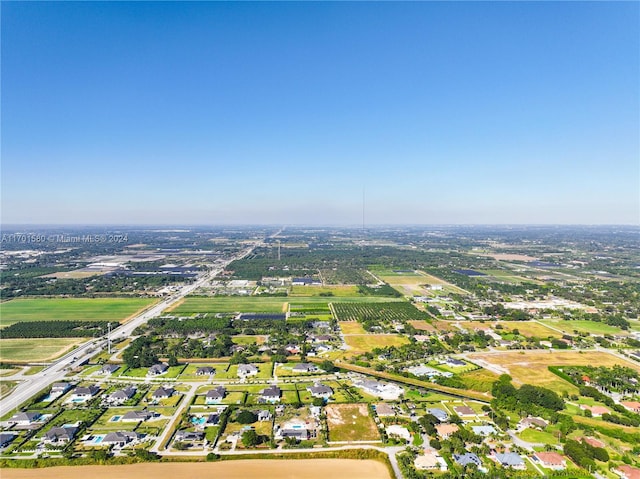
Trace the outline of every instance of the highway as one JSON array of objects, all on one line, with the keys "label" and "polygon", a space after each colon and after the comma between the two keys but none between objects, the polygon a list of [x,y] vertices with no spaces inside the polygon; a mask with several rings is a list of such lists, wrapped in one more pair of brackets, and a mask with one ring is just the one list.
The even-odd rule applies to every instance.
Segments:
[{"label": "highway", "polygon": [[[25,376],[25,381],[20,383],[9,395],[0,401],[0,417],[15,409],[26,400],[43,390],[55,382],[62,381],[69,369],[76,364],[80,364],[88,360],[107,346],[107,335],[91,340],[81,345],[54,362],[50,366],[31,376]],[[111,331],[111,338],[130,337],[135,329],[174,304],[221,273],[228,264],[235,260],[242,259],[251,253],[255,248],[265,243],[261,241],[255,243],[246,250],[221,263],[191,284],[185,286],[175,293],[159,302],[124,324]],[[281,230],[271,236],[278,235]]]}]

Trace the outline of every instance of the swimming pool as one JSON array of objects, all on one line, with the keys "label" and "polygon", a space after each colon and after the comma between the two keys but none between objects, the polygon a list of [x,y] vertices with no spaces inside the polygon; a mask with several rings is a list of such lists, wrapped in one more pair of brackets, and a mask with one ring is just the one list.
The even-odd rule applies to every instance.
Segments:
[{"label": "swimming pool", "polygon": [[83,398],[75,398],[71,400],[73,401],[71,402],[78,403],[85,402],[85,399]]},{"label": "swimming pool", "polygon": [[110,420],[112,422],[116,422],[120,420],[122,416],[120,415],[115,415],[117,416],[113,416]]},{"label": "swimming pool", "polygon": [[206,418],[204,417],[193,417],[192,416],[191,421],[193,424],[201,425],[205,423],[206,422]]},{"label": "swimming pool", "polygon": [[101,443],[106,435],[107,434],[98,434],[93,436],[92,436],[88,442],[88,444],[91,444],[96,445]]}]

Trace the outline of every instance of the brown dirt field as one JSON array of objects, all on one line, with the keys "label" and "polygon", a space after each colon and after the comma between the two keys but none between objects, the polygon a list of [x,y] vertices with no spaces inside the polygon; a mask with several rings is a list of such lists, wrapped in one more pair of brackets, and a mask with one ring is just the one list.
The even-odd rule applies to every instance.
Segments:
[{"label": "brown dirt field", "polygon": [[453,321],[434,321],[433,324],[437,331],[446,331],[444,332],[453,331],[458,331],[458,330],[455,326]]},{"label": "brown dirt field", "polygon": [[604,352],[586,351],[588,352],[566,351],[543,352],[539,351],[525,351],[521,352],[475,353],[469,355],[470,360],[477,358],[505,368],[513,378],[515,383],[520,384],[526,383],[550,388],[556,391],[565,391],[572,393],[578,391],[575,387],[549,371],[547,366],[569,366],[596,365],[610,367],[616,364],[633,368],[640,371],[640,366],[633,363]]},{"label": "brown dirt field", "polygon": [[267,460],[257,459],[255,460],[239,460],[210,463],[151,463],[109,466],[74,466],[28,469],[2,469],[2,479],[56,479],[60,478],[71,479],[122,479],[134,477],[138,479],[192,479],[196,477],[208,478],[219,477],[226,479],[244,479],[257,476],[263,479],[294,479],[304,477],[304,479],[324,479],[328,477],[348,477],[352,479],[391,479],[387,469],[383,463],[374,460],[324,459]]},{"label": "brown dirt field", "polygon": [[425,321],[421,321],[419,320],[417,321],[409,321],[409,325],[410,323],[415,329],[423,331],[427,331],[431,332],[436,331],[436,328],[429,323]]},{"label": "brown dirt field", "polygon": [[41,276],[39,278],[45,278],[68,279],[81,279],[105,274],[105,272],[97,271],[92,272],[90,271],[69,271],[67,272],[61,272],[53,273]]}]

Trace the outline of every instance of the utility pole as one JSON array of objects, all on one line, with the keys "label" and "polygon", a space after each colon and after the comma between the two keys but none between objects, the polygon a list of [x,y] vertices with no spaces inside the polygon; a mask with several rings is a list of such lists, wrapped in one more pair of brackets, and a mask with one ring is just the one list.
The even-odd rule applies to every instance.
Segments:
[{"label": "utility pole", "polygon": [[111,336],[110,338],[111,332],[111,322],[108,322],[108,333],[107,337],[108,349],[108,354],[111,355]]}]

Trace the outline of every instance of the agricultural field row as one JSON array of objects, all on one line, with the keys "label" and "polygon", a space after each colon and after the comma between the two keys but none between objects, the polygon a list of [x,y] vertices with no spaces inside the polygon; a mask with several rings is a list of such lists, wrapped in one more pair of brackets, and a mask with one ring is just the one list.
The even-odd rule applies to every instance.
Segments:
[{"label": "agricultural field row", "polygon": [[424,320],[430,317],[428,314],[417,309],[412,304],[405,302],[358,303],[348,303],[338,302],[333,304],[333,308],[339,321],[357,321],[361,322],[368,321],[377,321],[381,320],[388,321],[400,322],[416,320]]}]

